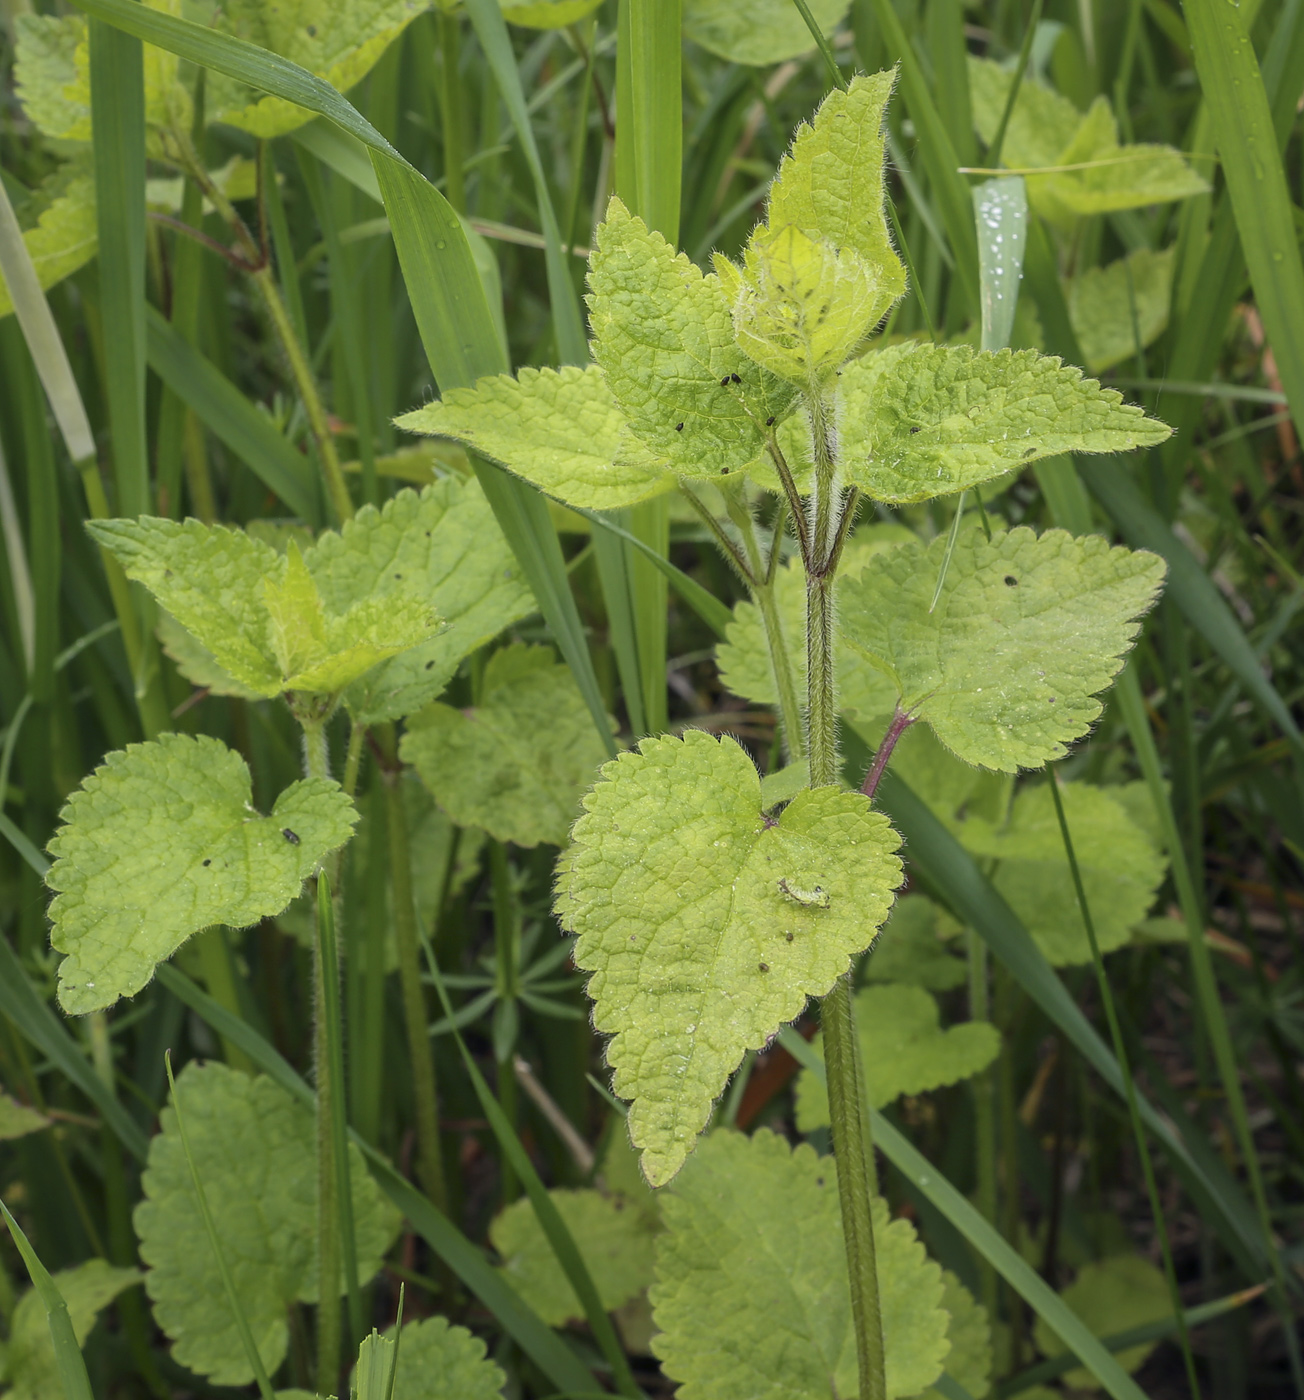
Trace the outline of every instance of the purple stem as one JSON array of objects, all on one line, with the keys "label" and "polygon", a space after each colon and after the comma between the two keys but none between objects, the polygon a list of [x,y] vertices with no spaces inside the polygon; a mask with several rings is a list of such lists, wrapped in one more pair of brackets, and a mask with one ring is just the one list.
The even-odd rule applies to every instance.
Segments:
[{"label": "purple stem", "polygon": [[902,709],[898,703],[888,730],[876,752],[861,789],[862,793],[872,800],[894,749],[901,736],[914,721],[914,717]]}]

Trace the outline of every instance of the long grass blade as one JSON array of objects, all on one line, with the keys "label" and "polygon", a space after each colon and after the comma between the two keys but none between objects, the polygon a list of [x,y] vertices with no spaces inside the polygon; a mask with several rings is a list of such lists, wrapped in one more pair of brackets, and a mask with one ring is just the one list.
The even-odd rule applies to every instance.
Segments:
[{"label": "long grass blade", "polygon": [[64,1400],[94,1400],[85,1364],[66,1303],[53,1280],[5,1204],[0,1199],[0,1210],[45,1309]]},{"label": "long grass blade", "polygon": [[[556,1387],[563,1392],[587,1392],[593,1389],[593,1375],[502,1279],[477,1247],[415,1188],[376,1150],[351,1130],[350,1137],[367,1159],[371,1172],[391,1200],[436,1253],[488,1309],[507,1332]],[[157,979],[222,1037],[241,1047],[255,1065],[305,1106],[312,1107],[316,1098],[311,1088],[268,1041],[241,1018],[226,1010],[176,967],[162,963]]]},{"label": "long grass blade", "polygon": [[[1035,1271],[961,1193],[878,1112],[870,1108],[874,1143],[895,1167],[926,1197],[1038,1314],[1115,1400],[1146,1400],[1142,1391],[1089,1329]],[[809,1071],[824,1080],[826,1073],[825,1061],[803,1037],[789,1027],[779,1033],[779,1043]]]}]

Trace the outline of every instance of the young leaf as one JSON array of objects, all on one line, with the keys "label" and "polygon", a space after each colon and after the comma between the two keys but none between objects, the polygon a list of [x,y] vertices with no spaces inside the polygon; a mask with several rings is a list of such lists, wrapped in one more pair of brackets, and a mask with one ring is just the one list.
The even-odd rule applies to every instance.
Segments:
[{"label": "young leaf", "polygon": [[358,511],[339,534],[325,533],[305,557],[328,610],[346,611],[356,600],[379,597],[389,609],[396,594],[409,594],[445,622],[436,634],[378,664],[345,691],[345,702],[357,722],[369,725],[415,712],[443,690],[464,656],[494,638],[504,627],[536,610],[537,605],[477,481],[449,477],[417,492],[406,489],[387,501],[381,510],[368,506]]},{"label": "young leaf", "polygon": [[794,402],[794,390],[750,360],[735,343],[729,297],[718,275],[705,275],[614,198],[596,235],[596,248],[590,259],[590,305],[594,355],[614,399],[634,434],[656,461],[687,477],[716,476],[745,468],[764,452],[766,420],[787,414]]},{"label": "young leaf", "polygon": [[[939,1010],[934,997],[920,986],[878,985],[860,989],[856,996],[856,1016],[867,1101],[879,1109],[904,1094],[918,1094],[949,1085],[978,1073],[992,1063],[1000,1052],[1000,1034],[988,1022],[969,1021],[942,1031],[939,1022]],[[806,1133],[829,1123],[829,1108],[824,1083],[807,1069],[799,1077],[796,1098],[796,1123]]]},{"label": "young leaf", "polygon": [[[750,1139],[726,1130],[709,1135],[663,1202],[666,1231],[657,1241],[656,1280],[651,1293],[659,1334],[652,1343],[667,1375],[697,1400],[740,1400],[759,1395],[782,1395],[785,1400],[820,1400],[857,1394],[857,1362],[834,1165],[804,1144],[793,1150],[781,1138],[763,1129]],[[888,1399],[917,1394],[939,1377],[947,1349],[942,1272],[927,1256],[908,1220],[890,1220],[882,1198],[872,1200]]]},{"label": "young leaf", "polygon": [[[407,25],[429,6],[419,0],[311,0],[289,7],[265,4],[263,0],[189,0],[186,17],[290,59],[343,93],[361,81]],[[210,69],[206,111],[207,120],[240,128],[263,140],[291,131],[312,119],[312,113],[284,99],[262,95],[234,79]]]},{"label": "young leaf", "polygon": [[1098,535],[1075,538],[1058,529],[1039,536],[1024,526],[986,539],[980,529],[961,532],[935,607],[931,606],[948,540],[939,536],[930,546],[908,545],[871,559],[859,579],[849,580],[842,592],[842,629],[847,642],[896,681],[903,707],[928,722],[945,745],[965,761],[1005,771],[1039,766],[1065,753],[1067,744],[1082,736],[1102,708],[1095,696],[1110,684],[1139,629],[1138,619],[1153,605],[1165,572],[1159,556],[1112,547]]},{"label": "young leaf", "polygon": [[807,997],[823,995],[882,924],[901,876],[895,832],[862,796],[826,788],[801,791],[774,822],[764,817],[757,769],[737,742],[690,729],[682,738],[655,738],[606,765],[576,824],[560,870],[555,910],[564,928],[579,935],[574,960],[589,973],[597,1029],[612,1036],[607,1053],[617,1093],[633,1100],[627,1122],[649,1183],[661,1186],[678,1172],[709,1116],[711,1104],[747,1048],[758,1048],[784,1023],[799,1013]]},{"label": "young leaf", "polygon": [[1091,267],[1068,283],[1068,306],[1072,324],[1088,369],[1097,373],[1132,357],[1136,353],[1133,308],[1143,348],[1152,344],[1167,327],[1171,300],[1175,248],[1157,252],[1143,248],[1104,267]]},{"label": "young leaf", "polygon": [[[1163,1273],[1154,1265],[1140,1256],[1128,1254],[1088,1263],[1078,1273],[1073,1283],[1063,1292],[1063,1299],[1097,1336],[1105,1336],[1172,1316],[1171,1300]],[[1048,1358],[1064,1354],[1065,1346],[1047,1325],[1039,1318],[1034,1329],[1035,1344]],[[1118,1361],[1127,1372],[1136,1372],[1156,1346],[1155,1341],[1119,1352]],[[1100,1383],[1086,1368],[1076,1367],[1065,1374],[1064,1383],[1074,1389],[1098,1390]]]},{"label": "young leaf", "polygon": [[[640,1294],[652,1282],[654,1239],[660,1228],[659,1215],[648,1188],[640,1182],[643,1199],[630,1199],[623,1195],[607,1195],[595,1190],[555,1190],[549,1193],[578,1245],[605,1310],[615,1310]],[[530,1307],[550,1326],[583,1319],[583,1308],[539,1223],[529,1200],[522,1198],[508,1207],[490,1226],[490,1239],[503,1261],[503,1274]]]},{"label": "young leaf", "polygon": [[0,1141],[12,1140],[43,1129],[50,1125],[51,1120],[36,1110],[16,1100],[7,1094],[0,1092]]},{"label": "young leaf", "polygon": [[1068,453],[1113,453],[1161,443],[1171,430],[1071,366],[1031,350],[984,352],[965,346],[936,346],[905,342],[847,364],[839,381],[842,462],[848,479],[874,499],[902,504],[950,494],[995,479],[1044,457]]},{"label": "young leaf", "polygon": [[905,270],[893,247],[884,212],[884,115],[896,76],[895,69],[869,76],[857,75],[846,89],[829,93],[809,124],[802,124],[780,166],[769,196],[766,225],[753,238],[772,236],[790,225],[840,250],[853,249],[878,275],[878,319],[905,290]]},{"label": "young leaf", "polygon": [[[717,647],[716,658],[723,683],[734,693],[756,703],[777,704],[778,695],[760,607],[746,599],[737,603],[724,642]],[[806,593],[804,573],[799,562],[791,559],[777,567],[774,584],[776,609],[798,694],[806,693]],[[837,659],[839,708],[871,721],[890,713],[897,697],[891,681],[878,669],[847,648],[841,648]],[[873,554],[917,538],[906,527],[889,523],[862,526],[847,542],[835,587],[839,595],[846,579],[857,576]]]},{"label": "young leaf", "polygon": [[946,991],[962,985],[967,977],[967,963],[950,952],[938,933],[939,907],[922,894],[912,893],[898,899],[871,955],[864,964],[864,976],[871,982],[903,983],[933,991]]},{"label": "young leaf", "polygon": [[579,810],[580,797],[607,755],[568,667],[557,663],[550,648],[515,645],[499,650],[486,665],[481,705],[466,712],[435,703],[411,718],[400,748],[404,761],[412,763],[440,805],[457,825],[482,827],[498,839],[529,847],[544,842],[561,846]]},{"label": "young leaf", "polygon": [[[460,1326],[450,1324],[446,1318],[436,1316],[408,1323],[403,1327],[392,1400],[467,1400],[499,1400],[507,1380],[500,1368],[486,1356],[485,1342]],[[395,1329],[389,1328],[383,1335],[387,1341],[395,1336]]]},{"label": "young leaf", "polygon": [[[761,67],[784,61],[809,52],[814,46],[810,31],[792,0],[750,0],[744,7],[730,0],[683,0],[684,36],[729,62]],[[850,0],[809,0],[809,8],[824,34],[831,34],[848,10]]]},{"label": "young leaf", "polygon": [[522,368],[516,377],[505,375],[480,379],[474,389],[452,389],[441,399],[395,420],[404,431],[453,438],[534,484],[544,492],[574,507],[593,509],[613,509],[649,498],[675,486],[673,474],[651,462],[637,460],[625,421],[598,366],[564,366],[559,370]]},{"label": "young leaf", "polygon": [[[970,1397],[982,1397],[988,1395],[993,1361],[991,1328],[986,1311],[951,1270],[943,1270],[944,1290],[942,1306],[949,1316],[947,1339],[950,1345],[945,1362],[945,1374],[961,1385]],[[942,1400],[942,1392],[934,1387],[924,1392],[919,1400]]]},{"label": "young leaf", "polygon": [[253,811],[250,773],[243,759],[214,738],[164,734],[160,739],[112,753],[69,799],[48,849],[56,858],[45,879],[58,894],[49,907],[52,946],[67,955],[59,967],[59,1002],[70,1015],[105,1008],[145,986],[157,966],[197,930],[220,923],[241,927],[284,910],[321,859],[348,840],[357,814],[338,784],[325,780],[300,780],[282,792],[268,818]]},{"label": "young leaf", "polygon": [[[221,1243],[256,1345],[267,1371],[274,1372],[287,1352],[287,1308],[293,1301],[318,1302],[315,1122],[313,1112],[264,1075],[251,1078],[217,1062],[191,1062],[176,1080],[184,1104],[187,1130],[213,1216],[222,1223]],[[150,1268],[145,1282],[159,1326],[172,1338],[174,1359],[219,1385],[247,1385],[252,1379],[198,1206],[172,1108],[161,1112],[161,1131],[152,1139],[142,1185],[145,1197],[133,1213],[141,1255]],[[365,1282],[379,1269],[384,1252],[395,1235],[400,1218],[367,1173],[360,1150],[350,1143],[348,1157],[360,1280]]]},{"label": "young leaf", "polygon": [[[6,1400],[49,1400],[64,1393],[44,1303],[35,1288],[24,1293],[13,1310],[3,1373],[10,1387],[6,1392]],[[100,1312],[125,1290],[140,1281],[142,1274],[135,1269],[113,1268],[101,1259],[94,1259],[51,1276],[66,1305],[78,1345],[84,1344]]]},{"label": "young leaf", "polygon": [[[1090,946],[1076,900],[1050,788],[1043,784],[1021,790],[1013,804],[1008,823],[999,828],[973,817],[958,826],[959,838],[974,854],[997,861],[992,880],[1053,966],[1079,965],[1091,962]],[[1107,952],[1125,945],[1150,909],[1167,866],[1151,833],[1133,819],[1120,795],[1124,790],[1073,783],[1062,786],[1061,795],[1072,830],[1074,847],[1101,950]]]},{"label": "young leaf", "polygon": [[882,268],[868,262],[853,248],[837,249],[830,243],[812,238],[795,225],[787,225],[766,238],[753,240],[746,250],[743,278],[733,308],[733,326],[739,346],[757,365],[801,387],[821,383],[842,364],[877,323],[898,292],[882,293]]}]

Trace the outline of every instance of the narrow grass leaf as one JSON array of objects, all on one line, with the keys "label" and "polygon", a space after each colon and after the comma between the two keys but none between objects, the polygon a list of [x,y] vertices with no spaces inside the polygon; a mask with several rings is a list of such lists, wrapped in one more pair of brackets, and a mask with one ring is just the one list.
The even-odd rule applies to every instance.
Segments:
[{"label": "narrow grass leaf", "polygon": [[0,1210],[46,1311],[53,1346],[65,1400],[94,1400],[89,1379],[67,1306],[59,1290],[5,1204],[0,1199]]}]

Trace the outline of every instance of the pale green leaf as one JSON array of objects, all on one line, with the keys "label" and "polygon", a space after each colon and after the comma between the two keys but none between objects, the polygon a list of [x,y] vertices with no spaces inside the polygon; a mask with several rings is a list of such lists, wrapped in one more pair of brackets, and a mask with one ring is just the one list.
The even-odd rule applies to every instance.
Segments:
[{"label": "pale green leaf", "polygon": [[[974,1400],[981,1400],[990,1390],[993,1358],[992,1331],[986,1311],[950,1270],[943,1270],[944,1293],[942,1304],[950,1319],[947,1334],[950,1347],[945,1360],[945,1373],[961,1385]],[[921,1400],[942,1400],[942,1393],[934,1387],[923,1393]]]},{"label": "pale green leaf", "polygon": [[744,469],[764,451],[766,420],[786,414],[793,406],[795,390],[748,359],[735,342],[730,296],[718,275],[705,275],[614,198],[596,234],[596,247],[590,259],[590,305],[594,355],[617,406],[635,436],[654,460],[687,477],[712,477]]},{"label": "pale green leaf", "polygon": [[50,1126],[51,1120],[36,1110],[16,1100],[6,1093],[0,1092],[0,1141],[15,1139]]},{"label": "pale green leaf", "polygon": [[322,858],[348,840],[357,814],[338,784],[322,778],[298,781],[281,793],[269,817],[253,810],[250,772],[243,759],[214,738],[164,734],[159,739],[112,753],[69,799],[48,849],[56,858],[45,879],[57,895],[50,907],[52,947],[67,955],[59,967],[59,1001],[69,1014],[83,1014],[137,993],[153,975],[154,968],[194,933],[216,923],[242,927],[284,910]]},{"label": "pale green leaf", "polygon": [[582,792],[595,776],[607,753],[568,666],[557,663],[550,648],[515,645],[499,650],[486,665],[480,705],[465,712],[436,702],[411,718],[400,748],[404,761],[413,764],[440,806],[457,825],[483,828],[498,839],[529,847],[543,842],[561,846],[579,811]]},{"label": "pale green leaf", "polygon": [[910,984],[932,991],[946,991],[962,985],[968,976],[966,960],[951,952],[939,933],[939,908],[923,894],[912,893],[899,898],[864,968],[864,977],[873,982]]},{"label": "pale green leaf", "polygon": [[[778,696],[761,610],[755,603],[744,600],[735,605],[734,618],[715,654],[723,683],[735,694],[756,703],[777,704]],[[791,663],[797,694],[804,695],[806,687],[806,593],[804,573],[799,562],[792,559],[777,567],[774,584],[776,608],[785,649]],[[895,687],[883,673],[846,647],[837,655],[839,708],[870,721],[891,712],[896,698]],[[846,579],[857,576],[873,554],[916,538],[906,527],[888,523],[861,526],[846,544],[835,588],[839,595]]]},{"label": "pale green leaf", "polygon": [[1111,453],[1160,444],[1171,430],[1071,366],[1031,350],[986,352],[967,347],[902,343],[847,365],[839,381],[841,458],[847,478],[876,500],[904,503],[945,495],[993,480],[1044,457],[1069,453]]},{"label": "pale green leaf", "polygon": [[[657,1212],[626,1196],[589,1190],[553,1190],[549,1194],[577,1244],[605,1311],[617,1309],[641,1293],[652,1281],[654,1238],[660,1227]],[[549,1325],[556,1326],[585,1317],[583,1309],[527,1198],[520,1198],[499,1215],[490,1227],[490,1240],[502,1259],[502,1274],[525,1301]],[[647,1186],[642,1187],[643,1196],[650,1196]]]},{"label": "pale green leaf", "polygon": [[212,653],[169,613],[161,609],[155,632],[164,651],[176,665],[179,672],[196,687],[216,695],[231,696],[249,700],[264,698],[263,692],[253,689],[232,677],[216,660]]},{"label": "pale green leaf", "polygon": [[[407,25],[430,6],[427,0],[303,0],[293,5],[266,4],[265,0],[183,0],[185,17],[286,57],[343,92],[360,82]],[[264,140],[291,131],[313,119],[314,114],[282,98],[265,96],[229,77],[210,70],[208,82],[206,120],[236,126]]]},{"label": "pale green leaf", "polygon": [[[957,828],[962,841],[974,854],[996,861],[993,883],[1023,922],[1049,961],[1056,966],[1090,963],[1091,953],[1049,788],[1044,784],[1021,790],[1013,804],[1007,825],[999,827],[972,817]],[[1146,917],[1166,871],[1166,861],[1145,829],[1135,823],[1113,789],[1072,782],[1061,786],[1061,794],[1097,937],[1103,953],[1121,947],[1130,941],[1131,929]]]},{"label": "pale green leaf", "polygon": [[928,722],[945,745],[965,761],[1005,771],[1038,766],[1063,755],[1068,744],[1083,735],[1102,709],[1096,696],[1110,685],[1139,629],[1139,618],[1153,605],[1165,573],[1162,559],[1147,552],[1112,547],[1099,535],[1076,538],[1059,529],[1039,536],[1021,526],[987,540],[980,529],[960,533],[935,607],[930,610],[948,541],[940,536],[929,546],[907,545],[871,559],[859,579],[850,579],[841,591],[843,635],[850,644],[895,680],[904,708]]},{"label": "pale green leaf", "polygon": [[[661,1330],[652,1347],[685,1400],[820,1400],[858,1394],[857,1363],[835,1167],[806,1144],[792,1150],[781,1138],[763,1129],[750,1139],[726,1130],[708,1136],[662,1203],[666,1229],[658,1240],[653,1300],[655,1322]],[[942,1272],[927,1256],[909,1221],[890,1218],[882,1198],[872,1201],[888,1399],[916,1394],[938,1378],[947,1349]]]},{"label": "pale green leaf", "polygon": [[[317,1302],[317,1159],[315,1114],[266,1076],[252,1078],[216,1062],[190,1062],[176,1079],[190,1145],[243,1311],[265,1368],[273,1374],[287,1352],[287,1308],[293,1302]],[[158,1324],[171,1339],[174,1359],[219,1385],[245,1385],[253,1380],[196,1198],[172,1105],[160,1114],[161,1131],[152,1138],[142,1184],[144,1198],[133,1213],[142,1258],[151,1267],[145,1281]],[[364,1283],[376,1273],[400,1219],[370,1177],[359,1149],[350,1142],[348,1154],[360,1280]]]},{"label": "pale green leaf", "polygon": [[[35,1288],[24,1293],[15,1307],[10,1326],[5,1375],[10,1387],[5,1400],[52,1400],[64,1393],[44,1305]],[[143,1278],[136,1269],[114,1268],[101,1259],[94,1259],[53,1275],[53,1281],[66,1305],[78,1344],[83,1345],[101,1311],[126,1289]]]},{"label": "pale green leaf", "polygon": [[901,876],[895,832],[862,796],[829,788],[802,791],[773,822],[763,816],[759,777],[751,760],[737,742],[690,729],[682,738],[653,738],[605,766],[602,779],[587,797],[560,872],[555,910],[565,929],[579,935],[574,961],[589,974],[597,1030],[613,1037],[606,1048],[616,1093],[633,1100],[627,1122],[649,1183],[661,1185],[678,1171],[708,1119],[712,1102],[748,1048],[758,1048],[812,996],[823,995],[882,924]]},{"label": "pale green leaf", "polygon": [[[928,1092],[966,1079],[988,1067],[1000,1053],[1000,1035],[992,1024],[980,1021],[967,1022],[942,1030],[937,1002],[921,985],[876,985],[862,988],[856,995],[856,1014],[866,1097],[871,1106],[880,1109],[902,1095]],[[798,1079],[796,1095],[796,1123],[806,1133],[829,1123],[829,1107],[824,1082],[810,1071],[803,1069]],[[814,1046],[822,1054],[822,1038],[817,1035]]]},{"label": "pale green leaf", "polygon": [[[1062,1293],[1063,1300],[1097,1336],[1106,1336],[1171,1317],[1171,1302],[1164,1274],[1149,1261],[1128,1253],[1086,1264],[1078,1273],[1073,1283]],[[1033,1333],[1038,1348],[1048,1357],[1060,1356],[1067,1348],[1039,1317]],[[1127,1372],[1136,1372],[1156,1346],[1155,1341],[1118,1352],[1118,1361]],[[1078,1367],[1066,1372],[1064,1383],[1075,1389],[1099,1390],[1101,1384],[1086,1368]]]},{"label": "pale green leaf", "polygon": [[[733,0],[683,0],[684,35],[711,52],[731,62],[754,66],[766,66],[809,52],[814,46],[810,31],[792,0],[751,0],[744,6]],[[832,33],[848,10],[850,0],[809,0],[809,8],[825,35]]]},{"label": "pale green leaf", "polygon": [[846,90],[835,89],[825,99],[809,124],[801,124],[771,186],[767,210],[767,226],[772,234],[792,225],[838,249],[853,249],[878,275],[878,319],[905,290],[905,270],[893,247],[884,212],[884,120],[896,74],[894,69],[868,76],[857,75]]},{"label": "pale green leaf", "polygon": [[[507,1380],[501,1369],[486,1356],[486,1343],[463,1327],[451,1324],[446,1318],[435,1316],[407,1323],[403,1328],[392,1400],[499,1400]],[[382,1335],[385,1342],[395,1338],[395,1329],[390,1328]],[[377,1400],[386,1400],[383,1389]],[[365,1400],[360,1390],[357,1400]]]},{"label": "pale green leaf", "polygon": [[[1078,218],[1172,201],[1209,191],[1209,184],[1175,148],[1158,145],[1119,145],[1116,121],[1106,98],[1098,96],[1086,114],[1080,113],[1068,100],[1031,77],[1025,76],[1015,101],[1001,153],[1006,166],[1023,170],[1074,165],[1082,168],[1026,177],[1029,199],[1035,209],[1062,227],[1071,227]],[[992,140],[1004,109],[1013,76],[994,61],[969,57],[970,88],[976,128],[986,143]]]},{"label": "pale green leaf", "polygon": [[356,599],[382,599],[386,608],[406,594],[439,616],[445,625],[434,635],[378,664],[345,691],[345,701],[357,722],[370,725],[412,713],[443,691],[464,656],[493,639],[503,628],[536,610],[536,602],[477,482],[448,477],[417,492],[404,489],[379,509],[366,505],[337,533],[324,533],[306,559],[328,610],[346,611]]},{"label": "pale green leaf", "polygon": [[1142,347],[1150,346],[1167,327],[1171,300],[1175,248],[1156,252],[1144,248],[1106,266],[1089,269],[1068,282],[1067,299],[1073,328],[1087,365],[1092,372],[1100,372],[1136,355],[1133,311]]},{"label": "pale green leaf", "polygon": [[559,370],[522,368],[516,377],[505,375],[481,378],[473,389],[452,389],[441,399],[395,420],[404,431],[451,438],[531,482],[544,492],[574,507],[608,510],[641,501],[675,486],[672,472],[635,460],[624,416],[615,403],[600,368],[565,366]]},{"label": "pale green leaf", "polygon": [[801,387],[818,385],[836,371],[879,320],[896,293],[883,296],[881,268],[868,262],[853,247],[838,250],[830,243],[812,238],[791,223],[760,240],[754,239],[746,250],[744,279],[733,308],[733,325],[739,346],[757,365]]},{"label": "pale green leaf", "polygon": [[[86,175],[70,173],[81,168],[78,162],[49,178],[37,193],[37,201],[42,206],[34,221],[23,228],[23,241],[30,256],[42,289],[48,289],[81,267],[95,255],[98,241],[93,180]],[[0,274],[0,318],[8,315],[15,309],[7,285]],[[28,223],[21,218],[25,211],[19,209],[20,222]]]},{"label": "pale green leaf", "polygon": [[572,25],[598,8],[603,0],[500,0],[500,7],[506,20],[510,23],[525,27],[540,29],[556,29]]}]

